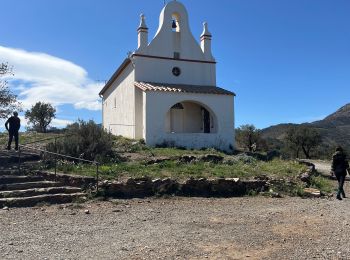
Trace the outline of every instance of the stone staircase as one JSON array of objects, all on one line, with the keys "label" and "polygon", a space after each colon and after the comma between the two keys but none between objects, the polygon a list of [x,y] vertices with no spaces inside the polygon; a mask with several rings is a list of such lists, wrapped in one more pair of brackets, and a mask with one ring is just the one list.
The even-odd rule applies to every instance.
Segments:
[{"label": "stone staircase", "polygon": [[69,203],[85,196],[85,193],[78,187],[67,186],[62,181],[48,180],[44,176],[36,175],[31,175],[31,166],[37,163],[40,159],[39,155],[27,152],[22,152],[21,157],[21,172],[18,171],[18,153],[4,150],[0,150],[0,208],[7,206],[8,207],[30,207],[40,203],[56,204]]}]

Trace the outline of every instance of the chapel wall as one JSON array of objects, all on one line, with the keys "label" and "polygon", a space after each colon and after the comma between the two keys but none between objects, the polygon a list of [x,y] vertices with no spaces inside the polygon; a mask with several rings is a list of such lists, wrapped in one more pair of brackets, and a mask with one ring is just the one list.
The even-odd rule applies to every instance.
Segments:
[{"label": "chapel wall", "polygon": [[[147,144],[153,146],[166,142],[173,143],[177,146],[198,149],[205,147],[212,147],[229,151],[230,149],[235,147],[234,136],[234,116],[233,112],[234,102],[232,95],[223,95],[180,93],[164,93],[148,91],[146,94],[146,102],[145,107],[146,113],[145,124],[146,132],[145,139]],[[170,133],[166,131],[166,125],[167,113],[174,104],[184,101],[188,101],[197,102],[205,105],[214,113],[217,120],[217,132],[205,134],[206,133]]]},{"label": "chapel wall", "polygon": [[135,138],[136,133],[135,128],[135,102],[134,71],[132,65],[129,65],[122,73],[112,84],[104,94],[103,115],[103,125],[105,129],[115,135],[121,135],[125,137],[131,138]]},{"label": "chapel wall", "polygon": [[[169,60],[157,59],[142,57],[135,57],[135,81],[146,82],[162,83],[177,84],[198,85],[207,86],[216,86],[216,68],[215,64],[209,63],[194,62],[190,62],[178,60]],[[174,67],[179,67],[182,73],[178,76],[173,75],[172,71]]]}]

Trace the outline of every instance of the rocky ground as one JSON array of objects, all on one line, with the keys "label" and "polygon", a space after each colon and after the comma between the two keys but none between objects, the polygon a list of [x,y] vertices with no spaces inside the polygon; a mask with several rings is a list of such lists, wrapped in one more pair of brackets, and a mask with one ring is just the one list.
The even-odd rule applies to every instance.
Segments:
[{"label": "rocky ground", "polygon": [[[334,199],[268,198],[258,196],[250,197],[222,199],[194,198],[162,198],[123,200],[115,200],[108,202],[93,202],[60,206],[48,206],[0,210],[0,259],[7,259],[350,259],[350,250],[348,238],[350,227],[350,198],[339,201]],[[347,191],[350,196],[350,186],[347,182]]]}]

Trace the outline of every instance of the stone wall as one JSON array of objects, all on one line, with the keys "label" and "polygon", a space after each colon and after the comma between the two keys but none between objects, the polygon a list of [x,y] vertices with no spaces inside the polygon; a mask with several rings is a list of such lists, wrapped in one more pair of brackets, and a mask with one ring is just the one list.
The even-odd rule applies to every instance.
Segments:
[{"label": "stone wall", "polygon": [[189,179],[183,182],[179,182],[170,178],[153,180],[148,178],[137,178],[139,179],[130,178],[124,182],[118,181],[105,181],[101,182],[100,187],[104,192],[105,196],[110,197],[127,198],[152,196],[157,195],[197,196],[204,197],[230,197],[241,196],[255,191],[256,193],[268,191],[269,187],[268,181],[264,180],[241,180],[237,178],[226,178],[209,180],[204,178],[198,179]]},{"label": "stone wall", "polygon": [[94,188],[96,185],[96,179],[93,177],[74,175],[70,175],[66,174],[58,173],[56,175],[52,172],[40,171],[36,171],[35,174],[41,176],[42,176],[47,180],[53,181],[57,181],[63,184],[64,185],[83,188]]}]

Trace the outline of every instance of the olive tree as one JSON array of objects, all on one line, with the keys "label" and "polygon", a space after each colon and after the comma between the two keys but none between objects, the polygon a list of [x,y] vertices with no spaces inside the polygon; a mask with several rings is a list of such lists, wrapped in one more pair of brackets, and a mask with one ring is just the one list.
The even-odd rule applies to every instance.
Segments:
[{"label": "olive tree", "polygon": [[236,129],[236,140],[240,146],[247,149],[251,152],[255,151],[260,143],[261,139],[260,130],[255,127],[254,125],[246,124],[247,125],[243,125]]},{"label": "olive tree", "polygon": [[54,119],[55,117],[56,110],[50,103],[38,102],[34,105],[33,105],[31,109],[26,111],[25,114],[25,118],[28,119],[28,122],[33,125],[33,129],[37,131],[42,133],[46,133],[48,127],[52,121],[53,117]]},{"label": "olive tree", "polygon": [[17,100],[17,96],[11,92],[11,91],[8,86],[6,78],[9,76],[13,75],[12,70],[12,68],[6,63],[0,63],[0,118],[5,118],[13,112],[13,111],[22,109],[21,108],[20,104]]},{"label": "olive tree", "polygon": [[292,126],[287,130],[285,138],[288,147],[293,151],[294,151],[296,157],[298,158],[300,153],[300,151],[302,151],[307,159],[311,158],[311,151],[321,144],[322,140],[320,133],[314,128],[306,125],[301,125],[297,126]]}]

